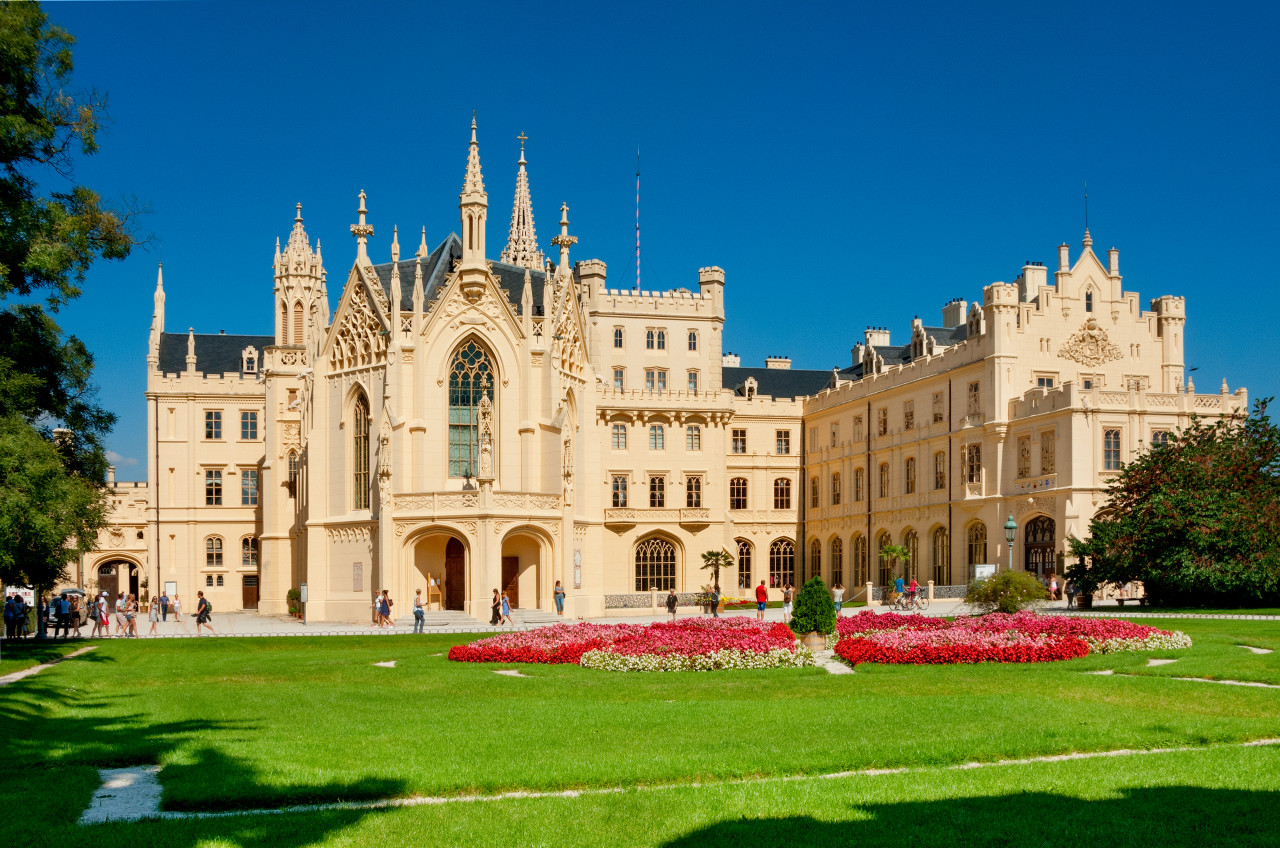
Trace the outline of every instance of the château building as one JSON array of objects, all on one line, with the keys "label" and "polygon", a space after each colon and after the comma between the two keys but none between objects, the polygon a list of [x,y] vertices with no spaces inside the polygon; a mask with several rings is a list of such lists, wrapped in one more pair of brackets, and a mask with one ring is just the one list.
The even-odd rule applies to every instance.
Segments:
[{"label": "ch\u00e2teau building", "polygon": [[744,595],[762,580],[775,589],[815,572],[856,589],[895,577],[877,552],[892,541],[912,550],[908,569],[943,593],[968,581],[978,565],[1010,561],[1002,527],[1011,513],[1019,526],[1012,561],[1039,574],[1058,567],[1069,535],[1082,536],[1124,460],[1191,419],[1245,410],[1245,390],[1200,396],[1183,378],[1184,299],[1159,296],[1144,310],[1136,293],[1122,291],[1117,250],[1100,261],[1087,234],[1074,264],[1062,244],[1052,283],[1043,264],[1027,263],[1015,282],[987,285],[979,303],[948,302],[938,327],[914,319],[906,344],[892,345],[888,329],[868,329],[845,370],[796,370],[785,356],[751,369],[723,349],[725,271],[705,266],[687,286],[664,292],[609,287],[604,262],[570,260],[575,237],[564,205],[548,258],[536,238],[523,142],[507,239],[495,260],[487,242],[488,203],[473,120],[460,204],[459,232],[403,257],[395,229],[387,258],[372,258],[366,197],[360,194],[354,256],[331,313],[319,242],[312,248],[299,207],[286,243],[274,250],[273,332],[258,336],[166,332],[163,280],[158,278],[147,359],[148,481],[114,485],[112,522],[81,566],[80,583],[109,591],[206,592],[217,608],[285,613],[288,592],[306,583],[312,620],[363,620],[375,592],[386,587],[404,606],[418,588],[439,607],[486,617],[493,588],[510,592],[514,607],[552,609],[555,582],[567,589],[566,615],[583,617],[652,604],[652,590],[693,593],[710,580],[701,553],[725,549],[737,571],[720,577],[726,593]]}]

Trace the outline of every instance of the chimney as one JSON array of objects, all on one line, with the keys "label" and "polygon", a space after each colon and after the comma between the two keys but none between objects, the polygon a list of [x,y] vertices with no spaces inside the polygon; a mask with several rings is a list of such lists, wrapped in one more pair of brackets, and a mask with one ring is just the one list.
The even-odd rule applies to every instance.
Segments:
[{"label": "chimney", "polygon": [[1118,249],[1113,247],[1108,250],[1109,264],[1109,271],[1112,276],[1116,276],[1119,275],[1118,259]]},{"label": "chimney", "polygon": [[770,356],[765,359],[766,369],[790,370],[792,362],[789,357],[777,356]]},{"label": "chimney", "polygon": [[1069,246],[1064,242],[1058,247],[1059,257],[1059,271],[1069,271]]},{"label": "chimney", "polygon": [[740,357],[736,354],[730,352],[722,355],[722,367],[726,367],[735,368],[740,367]]},{"label": "chimney", "polygon": [[1022,274],[1018,281],[1020,302],[1029,302],[1037,298],[1041,288],[1047,284],[1047,270],[1042,263],[1034,262],[1029,262],[1022,268]]},{"label": "chimney", "polygon": [[965,300],[960,298],[956,298],[945,304],[942,311],[943,319],[942,324],[944,328],[953,328],[961,325],[966,322],[967,310],[968,306]]},{"label": "chimney", "polygon": [[106,481],[108,486],[114,486],[116,482],[116,470],[115,466],[107,466],[107,476]]},{"label": "chimney", "polygon": [[890,334],[887,328],[883,327],[867,327],[864,336],[866,345],[877,347],[887,347],[890,343]]}]

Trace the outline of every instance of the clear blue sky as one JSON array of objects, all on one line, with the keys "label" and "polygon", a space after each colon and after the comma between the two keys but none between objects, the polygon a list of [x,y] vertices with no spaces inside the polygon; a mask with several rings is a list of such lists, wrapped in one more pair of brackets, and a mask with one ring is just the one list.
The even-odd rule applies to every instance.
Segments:
[{"label": "clear blue sky", "polygon": [[1280,392],[1271,335],[1277,324],[1277,130],[1280,126],[1280,15],[1275,4],[856,4],[288,3],[136,3],[50,4],[50,17],[76,35],[77,83],[109,92],[112,123],[99,155],[79,165],[78,179],[109,197],[134,195],[153,211],[144,222],[155,243],[122,263],[99,263],[62,321],[95,351],[101,400],[120,417],[110,442],[123,480],[145,478],[145,355],[157,261],[164,260],[169,331],[271,333],[272,247],[288,233],[298,201],[312,238],[322,238],[333,304],[355,254],[349,228],[361,188],[368,193],[373,255],[385,261],[393,223],[410,253],[424,224],[432,247],[455,229],[471,111],[477,109],[494,257],[505,240],[520,132],[525,132],[538,235],[546,250],[561,201],[570,204],[576,259],[603,258],[620,288],[633,276],[635,148],[642,148],[645,288],[693,286],[698,266],[717,264],[727,271],[726,347],[756,366],[771,353],[792,355],[797,367],[845,366],[866,324],[886,325],[903,341],[914,314],[936,324],[945,300],[979,297],[983,284],[1014,279],[1026,259],[1056,265],[1056,245],[1066,240],[1078,254],[1086,180],[1094,248],[1118,247],[1127,291],[1187,296],[1186,360],[1200,391],[1216,391],[1224,377],[1259,398]]}]

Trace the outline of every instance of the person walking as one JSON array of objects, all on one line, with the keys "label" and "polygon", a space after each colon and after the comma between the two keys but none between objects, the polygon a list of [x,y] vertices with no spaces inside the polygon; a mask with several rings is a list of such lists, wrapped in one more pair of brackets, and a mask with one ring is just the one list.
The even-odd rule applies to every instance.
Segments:
[{"label": "person walking", "polygon": [[171,601],[172,611],[175,616],[175,621],[181,623],[181,604],[180,597],[176,592]]},{"label": "person walking", "polygon": [[832,587],[833,602],[835,611],[837,617],[841,616],[842,605],[844,593],[844,588],[838,580]]},{"label": "person walking", "polygon": [[4,611],[5,639],[14,639],[16,608],[15,602],[16,594],[11,594],[5,598],[4,607]]},{"label": "person walking", "polygon": [[422,599],[422,590],[417,588],[413,603],[414,625],[414,633],[419,634],[424,633],[425,619],[424,605]]},{"label": "person walking", "polygon": [[1075,598],[1078,593],[1076,584],[1074,580],[1068,580],[1065,586],[1065,590],[1067,601],[1067,608],[1070,609],[1075,608]]},{"label": "person walking", "polygon": [[[72,596],[70,600],[70,625],[74,630],[74,634],[76,638],[82,638],[82,612],[84,600],[79,596]],[[68,636],[72,635],[68,632]]]},{"label": "person walking", "polygon": [[90,613],[93,618],[93,629],[91,633],[91,638],[104,637],[109,637],[108,622],[106,604],[106,594],[104,591],[96,600],[91,608]]},{"label": "person walking", "polygon": [[204,596],[203,591],[198,591],[197,611],[197,635],[200,635],[201,627],[203,626],[208,628],[211,635],[217,635],[211,623],[212,605]]},{"label": "person walking", "polygon": [[136,595],[130,594],[126,600],[125,612],[126,622],[126,636],[138,638],[136,620],[139,607]]},{"label": "person walking", "polygon": [[493,597],[491,605],[491,617],[490,624],[495,626],[500,623],[501,615],[501,600],[499,590],[495,588],[493,591]]},{"label": "person walking", "polygon": [[669,615],[669,620],[674,622],[676,618],[678,599],[674,588],[670,588],[669,593],[666,599],[666,608]]},{"label": "person walking", "polygon": [[127,635],[125,612],[127,597],[125,593],[121,592],[116,599],[114,607],[115,611],[115,636]]},{"label": "person walking", "polygon": [[718,585],[713,585],[710,595],[711,600],[710,607],[714,618],[719,618],[720,588]]},{"label": "person walking", "polygon": [[167,618],[170,602],[167,591],[163,591],[159,599],[161,618],[162,621],[167,622]]},{"label": "person walking", "polygon": [[149,619],[150,623],[149,636],[157,636],[157,626],[161,618],[162,605],[154,600],[149,606]]},{"label": "person walking", "polygon": [[792,606],[794,594],[794,588],[792,584],[786,583],[783,587],[782,608],[784,621],[789,621],[792,616]]},{"label": "person walking", "polygon": [[557,580],[554,589],[554,597],[557,614],[563,616],[566,593],[561,581]]},{"label": "person walking", "polygon": [[383,589],[379,601],[379,612],[383,622],[388,627],[394,628],[395,624],[391,613],[394,602],[390,597],[388,589]]},{"label": "person walking", "polygon": [[757,619],[763,622],[768,601],[768,591],[765,580],[762,578],[755,591],[757,606],[757,611],[756,615]]},{"label": "person walking", "polygon": [[1055,575],[1050,578],[1049,591],[1051,600],[1057,600],[1059,599],[1057,575]]},{"label": "person walking", "polygon": [[504,591],[501,596],[501,623],[508,624],[514,626],[514,621],[511,619],[510,610],[511,612],[509,595]]}]

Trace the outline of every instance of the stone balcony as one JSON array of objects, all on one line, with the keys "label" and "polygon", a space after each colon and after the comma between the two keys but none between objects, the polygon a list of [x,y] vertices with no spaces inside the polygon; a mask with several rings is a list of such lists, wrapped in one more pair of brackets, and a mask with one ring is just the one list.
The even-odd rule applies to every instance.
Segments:
[{"label": "stone balcony", "polygon": [[662,523],[666,524],[677,523],[689,529],[701,529],[711,524],[710,510],[706,508],[643,508],[620,507],[605,509],[605,526],[618,532],[622,532],[639,524]]}]

